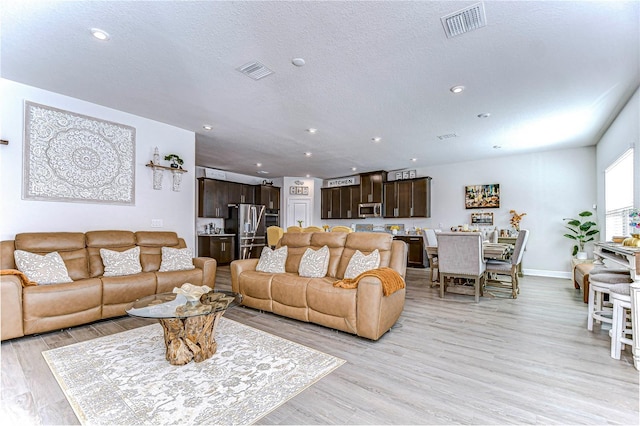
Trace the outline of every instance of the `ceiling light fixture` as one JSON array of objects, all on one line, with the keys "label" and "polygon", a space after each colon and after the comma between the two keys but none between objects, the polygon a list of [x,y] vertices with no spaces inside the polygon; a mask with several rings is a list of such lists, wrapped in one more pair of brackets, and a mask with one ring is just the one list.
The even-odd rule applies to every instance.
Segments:
[{"label": "ceiling light fixture", "polygon": [[310,152],[306,152],[303,154],[307,157],[311,157],[312,155],[312,153]]},{"label": "ceiling light fixture", "polygon": [[499,145],[494,145],[493,148],[495,149],[499,149],[502,147]]},{"label": "ceiling light fixture", "polygon": [[306,132],[313,134],[317,133],[318,129],[314,128],[309,128],[305,130],[308,131]]},{"label": "ceiling light fixture", "polygon": [[450,88],[450,91],[455,94],[458,94],[464,91],[465,89],[465,87],[461,85],[457,85],[459,86],[454,86]]},{"label": "ceiling light fixture", "polygon": [[412,162],[416,162],[417,160],[417,158],[412,158],[410,159]]},{"label": "ceiling light fixture", "polygon": [[298,67],[301,67],[305,65],[305,60],[302,58],[293,58],[292,60],[292,64]]},{"label": "ceiling light fixture", "polygon": [[260,174],[266,174],[270,173],[267,171],[261,170],[256,173]]},{"label": "ceiling light fixture", "polygon": [[373,137],[372,140],[373,142],[377,142],[376,143],[381,141],[383,139],[380,137]]},{"label": "ceiling light fixture", "polygon": [[310,174],[306,174],[306,177],[309,178],[312,176]]},{"label": "ceiling light fixture", "polygon": [[110,39],[110,37],[108,33],[107,32],[97,28],[91,28],[91,34],[97,39],[102,41],[106,41]]},{"label": "ceiling light fixture", "polygon": [[491,114],[489,113],[482,113],[477,115],[478,118],[487,118],[491,116]]},{"label": "ceiling light fixture", "polygon": [[352,171],[356,171],[358,169],[356,167],[352,167],[351,169]]},{"label": "ceiling light fixture", "polygon": [[256,167],[261,167],[262,165],[262,163],[256,163],[256,165],[255,163]]},{"label": "ceiling light fixture", "polygon": [[209,131],[213,129],[214,128],[210,125],[203,125],[203,129],[207,131]]}]

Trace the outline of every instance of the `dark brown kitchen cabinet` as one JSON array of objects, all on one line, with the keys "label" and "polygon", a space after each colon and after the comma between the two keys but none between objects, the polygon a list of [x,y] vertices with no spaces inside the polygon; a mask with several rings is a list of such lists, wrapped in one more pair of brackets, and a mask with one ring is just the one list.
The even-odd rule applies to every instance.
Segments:
[{"label": "dark brown kitchen cabinet", "polygon": [[216,259],[217,264],[229,264],[234,260],[234,256],[235,250],[234,251],[235,240],[233,236],[219,236],[213,235],[209,236],[198,236],[198,257],[210,257]]},{"label": "dark brown kitchen cabinet", "polygon": [[229,182],[205,178],[198,178],[198,216],[210,218],[228,218],[229,190]]},{"label": "dark brown kitchen cabinet", "polygon": [[229,186],[229,203],[243,203],[254,204],[256,199],[255,194],[255,187],[251,185],[244,184],[232,182],[228,182]]},{"label": "dark brown kitchen cabinet", "polygon": [[321,188],[321,219],[337,219],[341,218],[341,195],[340,188],[339,187],[335,188]]},{"label": "dark brown kitchen cabinet", "polygon": [[407,267],[414,267],[423,268],[427,266],[427,259],[426,255],[422,236],[407,236],[395,236],[394,239],[402,240],[407,244],[408,248]]},{"label": "dark brown kitchen cabinet", "polygon": [[360,201],[362,203],[383,203],[383,182],[386,181],[386,172],[382,171],[369,173],[363,174],[360,175],[360,188],[361,192]]},{"label": "dark brown kitchen cabinet", "polygon": [[384,211],[383,216],[387,218],[429,217],[430,217],[430,177],[417,179],[388,182],[384,183]]},{"label": "dark brown kitchen cabinet", "polygon": [[348,186],[340,187],[340,219],[353,219],[358,218],[358,206],[360,202],[360,188],[357,184],[353,186]]},{"label": "dark brown kitchen cabinet", "polygon": [[273,209],[280,210],[280,188],[269,185],[258,185],[256,188],[256,203],[258,204],[265,205],[266,209]]}]

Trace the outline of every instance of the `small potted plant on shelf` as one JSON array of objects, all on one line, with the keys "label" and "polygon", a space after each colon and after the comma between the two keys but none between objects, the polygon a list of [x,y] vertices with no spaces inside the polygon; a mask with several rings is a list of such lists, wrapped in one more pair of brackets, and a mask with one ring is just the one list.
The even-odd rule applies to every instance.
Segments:
[{"label": "small potted plant on shelf", "polygon": [[170,167],[173,168],[181,168],[181,167],[184,163],[184,162],[178,155],[174,154],[169,154],[163,158],[167,161],[171,161]]},{"label": "small potted plant on shelf", "polygon": [[579,259],[587,259],[587,254],[584,250],[585,243],[595,240],[595,235],[599,233],[599,231],[596,227],[596,223],[588,219],[594,214],[589,211],[584,211],[578,214],[580,219],[565,218],[566,224],[566,228],[572,232],[564,234],[564,236],[577,242],[573,248],[572,255]]},{"label": "small potted plant on shelf", "polygon": [[400,226],[398,225],[391,225],[389,228],[391,231],[393,235],[397,235],[398,231],[400,230]]}]

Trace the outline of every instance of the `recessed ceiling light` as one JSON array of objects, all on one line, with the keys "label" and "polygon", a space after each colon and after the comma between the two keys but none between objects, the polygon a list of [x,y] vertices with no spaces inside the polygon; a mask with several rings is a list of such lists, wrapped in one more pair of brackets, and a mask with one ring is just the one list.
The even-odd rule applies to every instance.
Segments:
[{"label": "recessed ceiling light", "polygon": [[376,143],[381,141],[383,139],[380,137],[373,137],[372,140],[373,142],[377,142]]},{"label": "recessed ceiling light", "polygon": [[489,113],[482,113],[477,115],[478,118],[487,118],[491,116],[491,114]]},{"label": "recessed ceiling light", "polygon": [[209,131],[213,129],[214,128],[210,125],[203,125],[203,129],[207,131]]},{"label": "recessed ceiling light", "polygon": [[493,148],[495,149],[499,149],[502,147],[499,145],[494,145]]},{"label": "recessed ceiling light", "polygon": [[306,131],[312,134],[313,134],[317,133],[318,129],[314,128],[310,128],[306,129]]},{"label": "recessed ceiling light", "polygon": [[461,85],[457,85],[459,86],[454,86],[450,88],[450,90],[451,92],[456,94],[460,93],[464,91],[465,87]]},{"label": "recessed ceiling light", "polygon": [[301,67],[305,65],[305,60],[302,58],[293,58],[292,60],[292,64],[298,67]]},{"label": "recessed ceiling light", "polygon": [[358,169],[356,167],[352,167],[351,169],[352,171],[356,171]]},{"label": "recessed ceiling light", "polygon": [[416,162],[417,160],[417,158],[412,158],[410,159],[412,162]]},{"label": "recessed ceiling light", "polygon": [[256,173],[262,174],[266,174],[270,173],[267,171],[261,170]]},{"label": "recessed ceiling light", "polygon": [[262,165],[262,163],[257,163],[255,164],[257,167],[261,167]]},{"label": "recessed ceiling light", "polygon": [[307,157],[311,157],[312,155],[312,153],[310,152],[306,152],[303,154]]},{"label": "recessed ceiling light", "polygon": [[105,41],[110,39],[110,37],[108,33],[107,32],[97,28],[93,28],[90,30],[92,35],[96,38],[102,41]]},{"label": "recessed ceiling light", "polygon": [[312,176],[310,174],[306,174],[306,177],[309,178]]}]

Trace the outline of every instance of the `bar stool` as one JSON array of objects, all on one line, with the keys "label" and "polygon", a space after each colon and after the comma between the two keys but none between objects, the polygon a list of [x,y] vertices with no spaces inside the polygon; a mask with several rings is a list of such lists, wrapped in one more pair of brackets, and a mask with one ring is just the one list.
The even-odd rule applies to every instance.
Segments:
[{"label": "bar stool", "polygon": [[613,303],[612,328],[610,332],[611,340],[611,357],[619,360],[621,356],[621,352],[625,344],[629,345],[633,345],[633,339],[626,336],[632,334],[630,323],[627,319],[627,312],[631,312],[631,307],[630,284],[616,284],[610,287],[610,297]]},{"label": "bar stool", "polygon": [[605,306],[604,299],[604,294],[610,294],[610,288],[616,284],[627,284],[632,282],[628,269],[625,273],[604,273],[590,274],[589,279],[590,284],[589,289],[587,330],[592,331],[594,322],[612,324],[612,316],[613,312],[612,308]]}]

